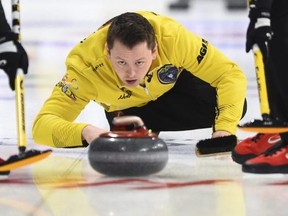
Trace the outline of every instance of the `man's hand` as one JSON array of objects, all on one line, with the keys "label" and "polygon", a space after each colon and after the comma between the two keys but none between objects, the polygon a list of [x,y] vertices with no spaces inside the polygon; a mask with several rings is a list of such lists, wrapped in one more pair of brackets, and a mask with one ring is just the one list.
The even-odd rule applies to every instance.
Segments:
[{"label": "man's hand", "polygon": [[22,69],[24,74],[27,74],[28,70],[28,57],[26,52],[22,46],[18,41],[16,36],[14,33],[10,33],[5,36],[1,37],[0,38],[0,69],[4,70],[4,71],[7,75],[9,79],[9,84],[11,89],[15,91],[15,80],[17,73],[17,69],[20,68]]},{"label": "man's hand", "polygon": [[85,141],[89,144],[91,144],[91,143],[94,139],[98,138],[100,134],[107,132],[109,132],[108,130],[102,129],[96,127],[91,125],[87,125],[82,131],[82,140],[87,140]]},{"label": "man's hand", "polygon": [[216,131],[212,134],[212,138],[220,137],[229,136],[232,134],[226,131]]}]

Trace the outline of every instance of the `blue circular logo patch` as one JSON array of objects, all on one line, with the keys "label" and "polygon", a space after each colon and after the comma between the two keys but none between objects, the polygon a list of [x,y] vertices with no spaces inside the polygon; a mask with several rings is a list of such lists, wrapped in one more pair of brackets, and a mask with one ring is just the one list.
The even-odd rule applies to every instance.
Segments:
[{"label": "blue circular logo patch", "polygon": [[178,73],[179,72],[178,68],[177,68],[171,64],[167,64],[163,66],[157,71],[159,81],[164,84],[168,84],[176,82]]}]

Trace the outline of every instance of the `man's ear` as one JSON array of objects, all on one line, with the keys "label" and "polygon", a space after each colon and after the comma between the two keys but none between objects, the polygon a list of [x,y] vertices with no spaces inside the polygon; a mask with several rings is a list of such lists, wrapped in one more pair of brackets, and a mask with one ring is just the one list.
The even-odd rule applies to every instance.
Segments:
[{"label": "man's ear", "polygon": [[108,54],[108,58],[110,59],[110,49],[108,47],[107,43],[105,43],[105,48]]},{"label": "man's ear", "polygon": [[158,49],[157,43],[155,43],[155,46],[152,50],[153,61],[155,58],[156,60],[157,54],[157,47]]}]

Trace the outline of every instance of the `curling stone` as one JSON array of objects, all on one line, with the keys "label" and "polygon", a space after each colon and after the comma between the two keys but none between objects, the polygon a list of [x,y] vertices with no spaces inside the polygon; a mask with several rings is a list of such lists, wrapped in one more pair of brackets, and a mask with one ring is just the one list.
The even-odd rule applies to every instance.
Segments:
[{"label": "curling stone", "polygon": [[[88,158],[90,164],[94,170],[108,176],[142,176],[156,173],[162,170],[166,165],[168,161],[168,149],[166,144],[162,139],[158,138],[158,135],[146,129],[141,118],[134,116],[124,116],[120,117],[117,117],[112,120],[115,127],[112,131],[102,134],[89,145]],[[127,125],[132,123],[135,127],[131,130],[125,130],[123,126]]]}]

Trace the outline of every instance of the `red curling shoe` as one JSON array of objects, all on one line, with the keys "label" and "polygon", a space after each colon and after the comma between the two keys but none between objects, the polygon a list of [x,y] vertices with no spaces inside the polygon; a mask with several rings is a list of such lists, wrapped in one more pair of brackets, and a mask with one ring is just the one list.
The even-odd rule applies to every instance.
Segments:
[{"label": "red curling shoe", "polygon": [[266,134],[258,133],[253,137],[249,137],[238,143],[232,151],[232,159],[237,163],[242,164],[246,161],[255,157],[263,153],[277,143],[281,141],[280,135],[278,134]]},{"label": "red curling shoe", "polygon": [[274,146],[264,153],[256,157],[245,162],[242,166],[242,171],[244,172],[262,174],[283,173],[288,173],[288,146],[286,143],[285,145],[280,142]]}]

